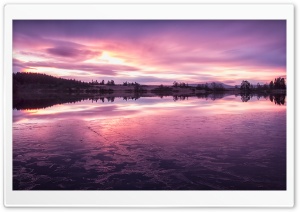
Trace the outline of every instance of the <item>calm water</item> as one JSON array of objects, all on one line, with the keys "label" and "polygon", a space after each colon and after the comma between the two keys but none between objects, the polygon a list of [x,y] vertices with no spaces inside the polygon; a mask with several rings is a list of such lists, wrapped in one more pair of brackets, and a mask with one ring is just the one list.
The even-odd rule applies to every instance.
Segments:
[{"label": "calm water", "polygon": [[212,190],[286,190],[286,106],[275,104],[268,97],[259,99],[255,97],[246,100],[238,96],[230,95],[219,99],[190,97],[184,100],[176,99],[172,97],[142,97],[136,100],[119,98],[109,99],[87,100],[71,103],[59,104],[40,109],[13,110],[13,189],[18,190]]}]

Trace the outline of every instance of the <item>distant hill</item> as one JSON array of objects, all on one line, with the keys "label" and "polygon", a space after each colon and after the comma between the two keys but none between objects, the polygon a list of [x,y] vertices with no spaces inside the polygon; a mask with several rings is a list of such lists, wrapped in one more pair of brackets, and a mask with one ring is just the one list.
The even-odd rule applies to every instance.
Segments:
[{"label": "distant hill", "polygon": [[[228,89],[232,89],[236,87],[234,86],[233,86],[220,82],[215,82],[217,85],[221,85],[224,87],[222,88]],[[204,83],[190,84],[188,85],[191,86],[195,87],[199,84],[206,84],[206,82]],[[212,84],[210,84],[214,82],[208,82],[207,83],[209,88],[212,88]]]},{"label": "distant hill", "polygon": [[86,86],[89,84],[84,82],[72,79],[65,79],[52,76],[44,74],[37,73],[23,72],[19,72],[17,73],[13,73],[13,82],[14,86],[19,85],[30,85],[35,84],[33,85],[38,85],[41,87],[50,86],[48,85],[59,86]]}]

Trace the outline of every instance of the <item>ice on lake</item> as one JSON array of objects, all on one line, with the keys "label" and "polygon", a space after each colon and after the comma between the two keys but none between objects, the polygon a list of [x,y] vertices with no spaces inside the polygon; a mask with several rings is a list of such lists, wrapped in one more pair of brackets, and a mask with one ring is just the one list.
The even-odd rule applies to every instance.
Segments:
[{"label": "ice on lake", "polygon": [[14,110],[13,137],[13,190],[20,190],[286,190],[286,105],[278,105],[265,98],[253,98],[246,102],[241,101],[241,96],[230,95],[220,99],[207,99],[192,97],[175,101],[173,97],[144,97],[134,100],[125,100],[121,98],[116,98],[112,101],[104,101],[85,100],[73,103],[60,104],[49,107],[38,109]]}]

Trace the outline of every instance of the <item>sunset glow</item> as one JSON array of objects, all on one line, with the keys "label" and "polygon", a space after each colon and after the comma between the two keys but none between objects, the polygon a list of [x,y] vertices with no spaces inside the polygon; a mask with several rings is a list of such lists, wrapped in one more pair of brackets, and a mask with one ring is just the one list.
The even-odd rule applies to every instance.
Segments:
[{"label": "sunset glow", "polygon": [[128,81],[144,84],[171,84],[175,81],[184,81],[188,83],[215,82],[223,82],[230,85],[238,85],[243,80],[247,80],[254,84],[258,83],[268,83],[276,77],[286,77],[286,22],[281,20],[231,21],[223,20],[207,21],[201,20],[173,21],[151,20],[140,20],[132,21],[128,20],[62,21],[57,20],[45,21],[15,20],[13,24],[13,72],[36,72],[71,79],[83,80],[88,82],[94,80],[113,80],[118,84]]}]

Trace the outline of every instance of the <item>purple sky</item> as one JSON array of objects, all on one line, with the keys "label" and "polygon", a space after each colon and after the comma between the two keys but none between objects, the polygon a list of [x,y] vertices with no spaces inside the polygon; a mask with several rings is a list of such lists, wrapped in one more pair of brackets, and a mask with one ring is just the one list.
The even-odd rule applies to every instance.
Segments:
[{"label": "purple sky", "polygon": [[277,77],[286,75],[286,22],[279,20],[236,21],[224,20],[217,21],[207,20],[182,21],[178,20],[166,21],[156,20],[141,21],[124,20],[116,21],[112,20],[76,21],[60,21],[54,20],[48,21],[14,20],[13,25],[13,72],[21,71],[45,73],[50,75],[87,81],[96,80],[109,80],[114,79],[117,84],[126,81],[148,84],[170,84],[174,81],[193,83],[219,81],[232,85],[239,84],[243,80],[248,80],[252,83],[265,83]]}]

